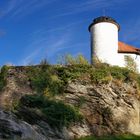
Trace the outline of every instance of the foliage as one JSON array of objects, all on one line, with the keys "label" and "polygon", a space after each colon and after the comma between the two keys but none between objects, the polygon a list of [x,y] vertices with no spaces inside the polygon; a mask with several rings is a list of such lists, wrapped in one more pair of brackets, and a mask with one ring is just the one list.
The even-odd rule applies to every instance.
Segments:
[{"label": "foliage", "polygon": [[125,62],[126,68],[129,68],[127,69],[131,70],[135,72],[137,72],[137,65],[133,58],[131,56],[125,55],[124,60],[125,58]]},{"label": "foliage", "polygon": [[53,67],[53,66],[46,65],[42,65],[39,67],[29,67],[28,70],[28,76],[31,82],[31,84],[32,88],[36,90],[39,93],[43,93],[47,88],[48,90],[48,92],[52,95],[54,95],[59,94],[63,92],[63,81],[61,80],[60,79],[57,74],[54,68]]},{"label": "foliage", "polygon": [[104,83],[108,81],[108,78],[106,78],[110,75],[108,69],[104,68],[105,69],[94,69],[91,74],[91,80],[95,83]]},{"label": "foliage", "polygon": [[28,76],[31,83],[32,88],[36,90],[38,94],[39,93],[43,93],[53,95],[57,95],[63,93],[63,91],[68,82],[75,79],[82,79],[82,77],[86,77],[94,83],[97,84],[104,83],[104,84],[108,83],[114,79],[124,82],[125,82],[137,81],[139,86],[140,86],[140,75],[131,70],[127,69],[128,68],[123,68],[116,66],[110,66],[106,64],[102,64],[97,66],[77,64],[78,65],[69,65],[65,66],[57,65],[53,66],[49,65],[42,65],[35,67],[29,67],[27,71],[28,71]]},{"label": "foliage", "polygon": [[29,96],[24,96],[21,100],[20,106],[21,105],[23,105],[32,108],[37,108],[41,110],[42,112],[46,117],[48,123],[52,126],[58,127],[61,128],[63,126],[68,126],[72,123],[81,121],[82,120],[82,116],[79,114],[78,110],[77,110],[73,107],[69,105],[67,105],[60,101],[56,101],[47,99],[42,96],[35,95],[31,96],[27,95]]},{"label": "foliage", "polygon": [[129,78],[129,74],[133,72],[127,69],[128,68],[123,68],[116,66],[111,66],[113,67],[108,67],[109,71],[110,71],[111,75],[114,79],[116,79],[124,81]]},{"label": "foliage", "polygon": [[90,70],[92,70],[92,66],[88,65],[79,65],[81,64],[77,65],[63,67],[58,67],[56,68],[58,75],[62,81],[64,81],[65,84],[67,84],[67,82],[73,80],[73,79],[77,79],[84,75],[88,75],[87,74],[89,75]]},{"label": "foliage", "polygon": [[112,79],[116,79],[124,82],[130,81],[128,82],[133,81],[135,81],[133,80],[138,81],[138,75],[140,74],[138,74],[133,71],[126,68],[115,66],[108,66],[105,64],[103,64],[97,67],[93,70],[92,69],[91,76],[91,80],[95,83],[106,83],[112,80]]},{"label": "foliage", "polygon": [[137,76],[136,80],[139,88],[140,88],[140,75],[137,75]]},{"label": "foliage", "polygon": [[89,75],[90,70],[92,70],[92,66],[88,65],[84,65],[78,64],[79,65],[75,65],[63,66],[63,67],[59,65],[52,66],[48,65],[33,66],[31,66],[27,68],[27,72],[29,80],[30,82],[31,80],[31,85],[33,89],[37,91],[37,93],[49,93],[52,95],[57,95],[63,93],[64,88],[70,80],[76,79],[84,75]]},{"label": "foliage", "polygon": [[132,135],[123,135],[119,136],[107,136],[99,137],[89,136],[78,139],[76,140],[139,140],[140,138],[140,136]]},{"label": "foliage", "polygon": [[42,59],[40,63],[40,65],[49,65],[49,61],[48,63],[47,59]]},{"label": "foliage", "polygon": [[89,65],[89,63],[86,59],[82,54],[77,55],[77,57],[73,57],[72,55],[68,54],[60,57],[59,58],[58,64],[59,62],[59,64],[70,65],[80,65],[78,64],[83,65]]},{"label": "foliage", "polygon": [[0,92],[6,84],[7,70],[8,72],[9,67],[5,65],[5,67],[4,65],[1,69],[0,76]]}]

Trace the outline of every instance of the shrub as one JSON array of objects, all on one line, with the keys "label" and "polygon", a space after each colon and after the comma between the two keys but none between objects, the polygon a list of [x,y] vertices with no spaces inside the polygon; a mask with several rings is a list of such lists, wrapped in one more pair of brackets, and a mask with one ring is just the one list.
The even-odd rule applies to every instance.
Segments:
[{"label": "shrub", "polygon": [[49,61],[48,63],[47,59],[43,59],[40,61],[40,65],[49,65]]},{"label": "shrub", "polygon": [[136,72],[137,72],[137,65],[133,58],[131,56],[125,55],[124,60],[125,58],[125,65],[127,69],[128,67],[128,69],[133,71]]},{"label": "shrub", "polygon": [[98,64],[98,66],[91,70],[91,79],[93,82],[98,84],[99,83],[107,83],[113,79],[115,79],[125,82],[137,81],[137,82],[139,81],[140,83],[139,76],[140,78],[139,74],[138,74],[133,71],[126,68],[124,68],[116,66],[107,66],[107,64],[103,64],[99,66]]},{"label": "shrub", "polygon": [[111,79],[116,79],[122,82],[130,82],[136,80],[139,84],[140,86],[140,76],[133,71],[126,68],[122,68],[117,66],[110,66],[106,64],[99,65],[95,67],[89,65],[75,64],[77,65],[72,65],[62,66],[58,65],[54,66],[48,65],[43,65],[36,67],[29,67],[28,71],[29,79],[30,79],[32,88],[36,90],[39,93],[45,93],[47,88],[47,94],[50,93],[51,95],[55,95],[63,93],[64,88],[67,84],[69,80],[70,81],[76,79],[82,79],[83,77],[90,80],[95,83],[98,84],[102,83],[106,84],[113,80]]},{"label": "shrub", "polygon": [[28,76],[31,82],[31,84],[32,88],[36,90],[39,93],[43,93],[46,89],[47,88],[49,93],[52,95],[61,94],[63,92],[63,88],[64,84],[62,80],[60,80],[54,68],[52,67],[54,66],[45,65],[41,65],[41,67],[30,67],[28,70]]},{"label": "shrub", "polygon": [[79,54],[76,58],[77,65],[78,64],[85,65],[89,65],[89,63],[86,59],[82,54]]},{"label": "shrub", "polygon": [[6,80],[7,74],[9,67],[5,65],[5,67],[4,65],[1,69],[0,76],[0,92],[6,84]]},{"label": "shrub", "polygon": [[60,128],[64,126],[68,126],[72,123],[76,122],[80,122],[82,120],[82,116],[79,114],[78,110],[77,110],[73,107],[69,105],[67,105],[60,101],[57,101],[46,99],[42,96],[34,95],[31,96],[27,95],[21,99],[20,106],[24,106],[22,105],[32,108],[37,108],[41,110],[44,114],[46,117],[47,121],[50,125],[54,127],[58,127]]},{"label": "shrub", "polygon": [[82,54],[77,55],[77,57],[73,57],[72,55],[68,54],[60,57],[59,58],[58,64],[59,62],[59,64],[70,65],[79,65],[77,64],[84,65],[89,65],[89,63],[86,59]]},{"label": "shrub", "polygon": [[77,110],[76,110],[72,107],[68,105],[66,105],[63,103],[62,102],[50,101],[50,102],[49,106],[47,106],[42,110],[44,114],[45,114],[50,125],[60,127],[64,126],[68,126],[72,123],[74,122],[78,122],[81,121],[82,117],[78,112]]},{"label": "shrub", "polygon": [[114,67],[109,67],[109,69],[111,76],[115,79],[122,80],[122,81],[126,79],[126,77],[128,77],[129,70],[125,68],[121,68],[117,66],[112,66]]},{"label": "shrub", "polygon": [[89,75],[91,70],[93,69],[93,67],[89,65],[82,65],[78,64],[80,65],[75,65],[63,67],[57,67],[57,72],[59,77],[63,82],[64,80],[64,82],[66,85],[68,81],[79,78],[84,75]]},{"label": "shrub", "polygon": [[91,80],[96,83],[103,83],[108,81],[108,78],[107,78],[110,74],[108,70],[109,69],[103,68],[105,69],[94,69],[91,74]]}]

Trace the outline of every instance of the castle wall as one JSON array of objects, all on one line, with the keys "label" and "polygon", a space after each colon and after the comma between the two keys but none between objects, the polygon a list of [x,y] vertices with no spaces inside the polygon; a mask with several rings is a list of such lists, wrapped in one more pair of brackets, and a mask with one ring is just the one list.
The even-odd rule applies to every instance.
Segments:
[{"label": "castle wall", "polygon": [[[122,60],[122,64],[121,62],[123,68],[124,66],[125,68],[126,64],[125,59],[124,60],[125,56],[129,56],[133,59],[136,64],[137,71],[140,73],[140,56],[135,54],[123,53],[118,53],[118,58],[119,56]],[[114,65],[116,65],[115,63]],[[118,66],[120,66],[119,64]]]},{"label": "castle wall", "polygon": [[[117,53],[117,57],[115,62],[114,60],[114,64],[109,63],[107,64],[114,65],[122,67],[126,67],[126,65],[125,56],[129,56],[133,59],[136,64],[136,68],[139,73],[140,73],[140,56],[135,54],[125,53]],[[106,61],[103,62],[108,63]]]},{"label": "castle wall", "polygon": [[[125,55],[131,56],[133,58],[137,65],[138,72],[140,73],[140,56],[135,54],[123,53],[118,53],[118,35],[119,25],[115,22],[111,20],[113,19],[108,18],[107,21],[103,21],[107,18],[104,17],[99,20],[99,18],[97,18],[99,21],[98,23],[97,20],[94,20],[93,25],[92,23],[89,27],[89,30],[91,34],[91,56],[92,62],[94,65],[94,60],[98,60],[104,63],[107,63],[111,65],[116,65],[121,67],[125,67],[126,65],[125,58],[124,60]],[[102,21],[100,21],[101,19]]]},{"label": "castle wall", "polygon": [[123,60],[123,56],[118,57],[118,27],[114,24],[106,22],[103,22],[96,24],[90,28],[91,35],[91,47],[93,51],[91,53],[93,54],[93,58],[95,58],[95,57],[100,60],[102,61],[100,62],[105,62],[112,65],[117,64],[115,65],[123,66],[124,64]]}]

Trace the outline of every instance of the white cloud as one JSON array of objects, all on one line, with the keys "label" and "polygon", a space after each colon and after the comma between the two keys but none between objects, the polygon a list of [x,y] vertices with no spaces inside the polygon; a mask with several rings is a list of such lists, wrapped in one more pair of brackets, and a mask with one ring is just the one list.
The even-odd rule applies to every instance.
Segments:
[{"label": "white cloud", "polygon": [[130,1],[132,0],[120,0],[122,1],[118,0],[88,0],[84,1],[86,0],[82,0],[80,1],[79,1],[73,4],[69,5],[68,5],[62,10],[66,11],[60,14],[56,15],[56,17],[59,16],[65,16],[73,14],[75,14],[88,11],[95,11],[100,9],[101,11],[105,9],[107,10],[108,9],[113,9],[117,8],[117,9],[121,6],[125,4],[125,5]]},{"label": "white cloud", "polygon": [[1,8],[2,10],[2,16],[10,15],[8,16],[13,17],[22,17],[32,13],[40,8],[50,4],[54,2],[55,1],[57,0],[50,0],[52,1],[48,0],[11,0],[5,4],[6,5]]},{"label": "white cloud", "polygon": [[[55,55],[56,55],[56,53],[66,48],[67,48],[69,41],[70,37],[69,33],[66,34],[62,33],[64,35],[62,36],[55,38],[50,39],[48,38],[47,37],[48,34],[46,33],[44,33],[43,29],[41,33],[41,30],[40,30],[38,35],[38,32],[34,33],[33,32],[33,37],[30,38],[32,38],[30,43],[28,45],[24,53],[22,60],[20,60],[18,64],[22,65],[26,65],[30,63],[31,62],[35,62],[36,60],[40,60],[45,58],[47,57],[49,59]],[[47,34],[43,37],[42,38],[42,33]]]}]

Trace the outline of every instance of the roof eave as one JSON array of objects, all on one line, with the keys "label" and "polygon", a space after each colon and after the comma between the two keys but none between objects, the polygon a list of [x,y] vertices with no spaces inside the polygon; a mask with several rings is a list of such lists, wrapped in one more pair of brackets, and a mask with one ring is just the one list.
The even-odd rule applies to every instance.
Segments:
[{"label": "roof eave", "polygon": [[118,53],[122,53],[133,54],[140,55],[140,52],[136,52],[124,51],[118,51]]}]

